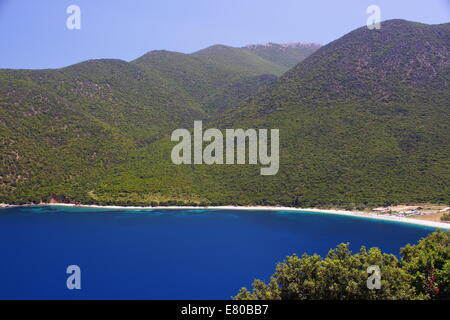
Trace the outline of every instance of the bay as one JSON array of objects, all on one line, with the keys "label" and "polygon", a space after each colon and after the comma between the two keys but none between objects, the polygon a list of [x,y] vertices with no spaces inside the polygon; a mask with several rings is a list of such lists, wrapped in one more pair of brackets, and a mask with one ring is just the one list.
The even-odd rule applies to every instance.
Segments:
[{"label": "bay", "polygon": [[[276,264],[290,254],[317,253],[323,256],[332,248],[343,242],[350,242],[352,251],[359,251],[360,245],[380,247],[384,252],[398,255],[399,249],[408,243],[412,244],[435,230],[430,227],[356,217],[342,216],[325,213],[253,210],[175,209],[114,209],[49,206],[0,208],[0,299],[230,299],[243,286],[249,287],[256,277],[267,281],[274,270]],[[78,265],[81,270],[81,290],[68,290],[66,284],[66,268],[70,265]]]}]

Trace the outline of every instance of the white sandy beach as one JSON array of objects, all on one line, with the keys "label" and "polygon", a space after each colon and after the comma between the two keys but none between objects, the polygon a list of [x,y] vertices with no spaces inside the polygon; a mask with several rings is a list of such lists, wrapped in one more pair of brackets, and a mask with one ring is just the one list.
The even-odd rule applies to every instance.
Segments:
[{"label": "white sandy beach", "polygon": [[[128,206],[111,206],[89,205],[82,205],[63,203],[42,203],[38,205],[53,206],[82,207],[91,208],[116,209],[148,209],[146,210],[154,209],[185,209],[189,210],[196,209],[212,209],[235,210],[260,210],[283,211],[292,211],[313,212],[342,215],[366,218],[389,221],[419,225],[443,229],[450,229],[450,224],[441,222],[430,221],[389,215],[371,213],[356,211],[334,210],[324,209],[306,208],[263,206],[212,206],[206,207],[184,206],[164,206],[150,207]],[[16,205],[0,204],[0,207],[13,207]]]}]

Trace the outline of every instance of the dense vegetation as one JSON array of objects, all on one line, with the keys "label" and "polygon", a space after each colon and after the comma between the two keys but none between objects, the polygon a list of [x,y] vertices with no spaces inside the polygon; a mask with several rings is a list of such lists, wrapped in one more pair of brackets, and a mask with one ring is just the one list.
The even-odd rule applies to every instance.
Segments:
[{"label": "dense vegetation", "polygon": [[[162,154],[149,145],[170,133],[175,128],[192,125],[194,120],[206,119],[220,110],[224,110],[258,92],[260,88],[276,80],[276,76],[287,70],[285,66],[277,65],[243,49],[220,46],[215,46],[190,55],[164,51],[153,51],[130,63],[113,59],[92,60],[56,70],[0,70],[0,198],[0,202],[19,203],[46,201],[51,197],[64,201],[99,202],[91,191],[101,194],[106,190],[97,187],[103,178],[113,179],[118,175],[136,175],[137,181],[123,180],[120,189],[131,195],[125,197],[128,203],[147,203],[148,199],[160,201],[198,199],[192,192],[177,197],[173,193],[161,194],[154,190],[137,189],[145,173],[122,171],[128,168],[121,167],[138,159],[158,166],[151,154]],[[139,193],[136,200],[132,195],[135,190]],[[111,195],[115,201],[119,201],[119,195]]]},{"label": "dense vegetation", "polygon": [[[377,248],[367,249],[363,246],[358,253],[353,254],[348,248],[349,244],[340,244],[335,250],[330,250],[327,256],[323,259],[318,255],[311,255],[303,254],[301,258],[294,254],[288,257],[285,261],[278,264],[275,272],[268,283],[258,280],[254,280],[252,292],[243,287],[234,298],[240,300],[276,300],[281,299],[302,300],[307,299],[344,300],[367,299],[450,299],[450,231],[444,232],[437,231],[420,240],[417,245],[408,245],[400,250],[401,260],[397,259],[395,255],[383,253]],[[373,265],[380,266],[381,285],[380,289],[368,289],[367,284],[368,275],[367,268]]]},{"label": "dense vegetation", "polygon": [[[190,55],[163,51],[153,51],[130,63],[118,60],[92,60],[58,70],[0,70],[0,202],[19,203],[47,201],[52,198],[62,201],[105,204],[138,205],[192,204],[199,205],[226,204],[247,204],[308,206],[366,207],[395,203],[422,202],[449,203],[450,162],[449,55],[450,24],[432,26],[397,20],[385,21],[381,30],[358,29],[320,49],[276,80],[286,67],[274,59],[250,49],[214,46]],[[170,159],[171,148],[170,133],[177,128],[191,128],[194,120],[201,120],[207,125],[220,128],[278,128],[280,132],[280,170],[276,176],[261,176],[256,165],[173,165]]]},{"label": "dense vegetation", "polygon": [[286,67],[290,69],[306,58],[320,48],[320,45],[315,43],[288,43],[284,44],[268,43],[269,44],[257,45],[249,45],[245,47],[245,49],[267,60],[272,62]]}]

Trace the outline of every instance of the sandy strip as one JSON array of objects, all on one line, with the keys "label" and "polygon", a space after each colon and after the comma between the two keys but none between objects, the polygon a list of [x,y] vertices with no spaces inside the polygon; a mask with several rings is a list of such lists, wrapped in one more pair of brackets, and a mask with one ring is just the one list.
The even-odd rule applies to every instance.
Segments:
[{"label": "sandy strip", "polygon": [[[366,218],[389,221],[412,224],[443,229],[450,229],[450,223],[437,222],[417,219],[387,215],[364,212],[356,211],[334,210],[310,208],[280,207],[258,206],[212,206],[206,207],[184,206],[164,206],[150,207],[128,206],[111,206],[89,205],[79,205],[63,203],[42,203],[38,205],[49,206],[83,207],[89,208],[112,209],[138,209],[140,210],[145,209],[149,210],[174,209],[183,209],[187,210],[200,209],[208,209],[239,210],[260,210],[283,211],[292,211],[313,212],[342,215]],[[0,207],[14,207],[15,205],[0,204]]]},{"label": "sandy strip", "polygon": [[13,205],[2,203],[0,203],[0,208],[16,207],[19,205]]}]

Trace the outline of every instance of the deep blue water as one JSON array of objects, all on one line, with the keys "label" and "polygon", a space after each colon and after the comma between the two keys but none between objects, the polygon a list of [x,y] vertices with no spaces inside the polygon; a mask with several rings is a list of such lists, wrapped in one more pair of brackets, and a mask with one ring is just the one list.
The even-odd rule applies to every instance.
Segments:
[{"label": "deep blue water", "polygon": [[[221,210],[123,210],[53,207],[25,207],[0,209],[0,299],[227,299],[236,294],[243,285],[249,287],[254,278],[268,279],[273,272],[276,262],[283,260],[288,254],[317,253],[323,255],[342,242],[350,242],[352,250],[358,250],[361,245],[380,247],[385,252],[397,254],[401,246],[412,243],[432,232],[432,228],[360,218],[317,213]],[[81,267],[81,290],[68,290],[66,286],[66,267],[73,264]]]}]

